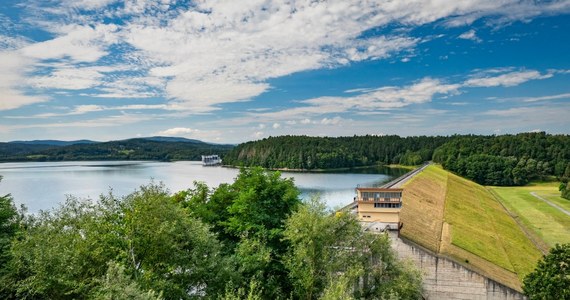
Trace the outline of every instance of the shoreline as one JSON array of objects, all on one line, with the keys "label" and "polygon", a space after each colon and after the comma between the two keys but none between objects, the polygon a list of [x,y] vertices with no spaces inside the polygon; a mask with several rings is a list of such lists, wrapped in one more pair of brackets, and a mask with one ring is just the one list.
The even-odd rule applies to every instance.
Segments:
[{"label": "shoreline", "polygon": [[[321,173],[334,172],[338,172],[363,169],[378,168],[403,169],[408,170],[412,170],[418,167],[416,166],[408,166],[396,164],[390,164],[388,165],[371,165],[367,166],[347,167],[340,168],[320,169],[302,169],[280,168],[267,168],[261,167],[264,169],[272,171],[277,171],[288,172],[297,173],[295,172],[302,173],[300,172],[307,173]],[[222,167],[231,168],[237,169],[243,166],[227,165],[222,165]],[[250,166],[245,168],[251,168]]]}]

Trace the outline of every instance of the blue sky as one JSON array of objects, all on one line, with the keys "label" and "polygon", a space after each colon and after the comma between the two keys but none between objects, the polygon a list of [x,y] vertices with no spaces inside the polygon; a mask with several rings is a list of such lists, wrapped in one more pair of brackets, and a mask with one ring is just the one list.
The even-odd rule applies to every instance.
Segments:
[{"label": "blue sky", "polygon": [[0,6],[0,141],[42,139],[89,139],[102,141],[154,135],[186,137],[221,143],[236,143],[284,134],[321,136],[372,135],[395,134],[399,135],[500,134],[534,131],[570,134],[570,1],[403,0],[391,1],[289,1],[251,0],[236,1],[116,0],[2,0]]}]

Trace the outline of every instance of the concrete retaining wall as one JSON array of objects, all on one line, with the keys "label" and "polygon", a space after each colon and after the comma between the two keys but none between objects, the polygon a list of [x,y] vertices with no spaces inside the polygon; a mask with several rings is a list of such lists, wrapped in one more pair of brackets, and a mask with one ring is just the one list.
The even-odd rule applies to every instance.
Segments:
[{"label": "concrete retaining wall", "polygon": [[389,234],[392,241],[392,246],[401,258],[412,260],[423,272],[424,290],[423,296],[427,299],[503,299],[507,300],[522,299],[527,299],[521,293],[468,269],[461,265],[446,258],[439,257],[425,250],[418,246],[403,240],[398,237],[396,232],[392,231]]}]

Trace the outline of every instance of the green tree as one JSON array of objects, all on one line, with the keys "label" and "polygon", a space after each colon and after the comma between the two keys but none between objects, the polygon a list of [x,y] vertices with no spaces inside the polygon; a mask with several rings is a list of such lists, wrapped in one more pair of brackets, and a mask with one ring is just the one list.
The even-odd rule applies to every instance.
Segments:
[{"label": "green tree", "polygon": [[[294,286],[294,295],[300,299],[328,299],[339,297],[343,299],[356,298],[373,299],[396,295],[404,299],[415,299],[420,297],[421,285],[421,277],[419,272],[398,261],[390,246],[389,238],[385,235],[364,232],[354,215],[346,213],[338,213],[334,214],[326,209],[324,204],[319,199],[312,199],[291,216],[286,223],[285,239],[290,241],[291,245],[284,262]],[[357,288],[352,284],[361,281],[362,285]]]},{"label": "green tree", "polygon": [[568,178],[563,178],[559,186],[559,190],[561,193],[561,197],[566,199],[570,200],[570,190],[568,187]]},{"label": "green tree", "polygon": [[[228,219],[221,222],[225,227],[224,231],[240,241],[238,249],[243,254],[251,254],[250,258],[242,256],[236,262],[241,270],[251,270],[251,266],[243,266],[242,263],[254,260],[264,264],[258,266],[257,271],[248,275],[256,274],[256,278],[262,276],[265,284],[263,291],[265,298],[273,298],[285,295],[289,289],[286,271],[283,266],[281,257],[286,251],[288,244],[283,239],[284,222],[300,203],[299,192],[295,186],[292,179],[282,179],[280,172],[269,172],[257,167],[250,169],[242,169],[233,184],[227,188],[217,189],[212,196],[212,199],[224,199],[219,202],[225,202],[231,196],[231,204],[227,207]],[[269,252],[270,258],[259,257],[259,254],[252,251],[245,251],[253,246],[259,247],[261,253]],[[243,241],[247,239],[257,241],[252,245]],[[246,272],[245,283],[250,280]]]},{"label": "green tree", "polygon": [[[23,206],[20,211],[17,210],[12,197],[9,195],[0,196],[0,298],[5,299],[15,298],[15,287],[9,277],[9,264],[13,257],[10,249],[13,242],[22,229],[22,220],[25,209]],[[0,176],[0,181],[2,180],[2,176]]]},{"label": "green tree", "polygon": [[556,245],[550,250],[549,254],[545,255],[538,263],[534,271],[530,273],[524,278],[523,285],[523,292],[531,299],[553,299],[566,300],[570,299],[570,244]]},{"label": "green tree", "polygon": [[[12,241],[19,229],[20,225],[21,218],[19,213],[14,204],[12,196],[8,194],[9,195],[0,196],[0,276],[6,264],[9,261],[10,257],[9,249],[11,245]],[[0,183],[2,179],[0,175]]]},{"label": "green tree", "polygon": [[129,269],[133,271],[135,278],[140,283],[142,288],[163,292],[164,296],[170,299],[186,299],[198,295],[206,295],[218,289],[223,289],[224,283],[222,273],[226,271],[226,260],[219,256],[221,246],[214,235],[210,231],[206,225],[197,219],[190,217],[186,211],[172,199],[163,185],[150,184],[129,195],[120,202],[123,207],[124,223],[124,237],[126,241],[126,252]]},{"label": "green tree", "polygon": [[122,266],[114,262],[109,262],[108,270],[104,277],[100,281],[100,285],[96,287],[90,296],[91,299],[112,300],[160,300],[164,298],[150,289],[150,291],[142,291],[138,284],[129,276],[125,272],[125,268]]},{"label": "green tree", "polygon": [[[185,209],[170,197],[164,186],[152,183],[121,199],[117,199],[111,194],[102,197],[96,202],[69,198],[60,208],[29,217],[26,230],[21,238],[14,242],[11,249],[13,257],[10,261],[6,281],[16,288],[18,298],[42,298],[55,299],[86,298],[90,295],[101,293],[112,296],[113,291],[118,286],[108,286],[109,282],[100,279],[110,272],[121,272],[130,277],[139,290],[160,292],[168,299],[186,299],[223,292],[226,278],[225,274],[229,273],[229,261],[220,255],[221,245],[205,224],[189,215]],[[124,271],[110,268],[114,262],[124,267]],[[128,281],[119,284],[134,288]]]}]

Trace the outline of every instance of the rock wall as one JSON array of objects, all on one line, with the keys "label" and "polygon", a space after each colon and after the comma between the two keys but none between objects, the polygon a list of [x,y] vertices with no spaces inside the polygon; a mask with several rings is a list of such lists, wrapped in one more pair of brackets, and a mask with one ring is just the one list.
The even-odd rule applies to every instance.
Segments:
[{"label": "rock wall", "polygon": [[522,293],[510,288],[468,269],[461,265],[446,258],[440,257],[429,252],[416,245],[405,241],[398,237],[395,231],[389,232],[392,242],[392,246],[401,258],[412,260],[423,272],[424,294],[425,299],[501,299],[509,300],[520,299],[526,299]]}]

